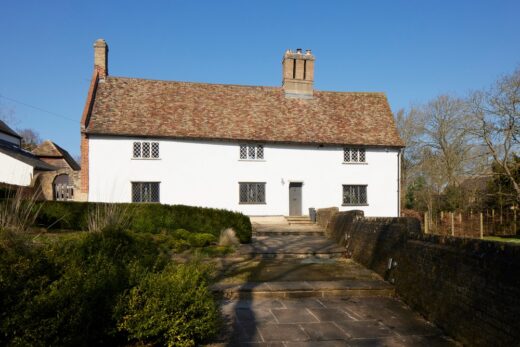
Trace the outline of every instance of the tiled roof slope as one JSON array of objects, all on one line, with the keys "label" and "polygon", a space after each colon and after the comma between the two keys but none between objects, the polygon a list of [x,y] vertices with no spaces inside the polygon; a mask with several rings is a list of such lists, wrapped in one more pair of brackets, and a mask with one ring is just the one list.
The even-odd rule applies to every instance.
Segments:
[{"label": "tiled roof slope", "polygon": [[291,143],[370,145],[379,146],[403,146],[399,136],[385,95],[381,93],[315,92],[313,99],[286,98],[282,88],[163,81],[116,77],[109,77],[99,83],[89,123],[85,131],[90,134],[100,134],[205,139],[234,140]]},{"label": "tiled roof slope", "polygon": [[46,140],[33,150],[32,153],[37,156],[41,158],[45,157],[48,158],[63,158],[67,163],[73,170],[81,170],[79,165],[66,150],[62,148],[50,140]]}]

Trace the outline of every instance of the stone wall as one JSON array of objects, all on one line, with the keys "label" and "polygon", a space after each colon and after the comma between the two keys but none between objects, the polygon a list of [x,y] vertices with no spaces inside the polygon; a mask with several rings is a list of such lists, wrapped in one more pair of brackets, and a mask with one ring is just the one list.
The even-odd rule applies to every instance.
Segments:
[{"label": "stone wall", "polygon": [[328,208],[320,209],[320,213],[318,215],[317,213],[317,218],[316,223],[322,227],[326,229],[328,228],[328,225],[334,215],[339,212],[339,208],[337,207],[331,207],[333,208]]},{"label": "stone wall", "polygon": [[327,234],[345,245],[348,253],[354,260],[375,271],[388,281],[395,284],[396,293],[414,309],[436,324],[448,334],[466,345],[473,346],[517,346],[520,339],[520,257],[520,246],[504,243],[444,236],[426,235],[421,233],[419,221],[413,218],[364,218],[361,211],[342,212],[332,215],[327,223],[325,215],[330,215],[329,211],[318,210],[318,218],[328,225]]}]

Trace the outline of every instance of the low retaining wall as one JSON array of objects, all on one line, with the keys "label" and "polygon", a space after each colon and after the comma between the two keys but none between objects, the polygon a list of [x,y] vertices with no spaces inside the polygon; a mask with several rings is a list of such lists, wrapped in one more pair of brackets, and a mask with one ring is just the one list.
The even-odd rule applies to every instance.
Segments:
[{"label": "low retaining wall", "polygon": [[345,246],[349,255],[356,261],[380,274],[386,280],[394,284],[397,294],[414,309],[422,314],[460,342],[470,346],[517,346],[520,340],[520,274],[520,246],[488,241],[421,234],[420,222],[414,218],[364,218],[362,210],[330,214],[330,208],[325,211],[318,210],[318,219],[327,226],[327,234]]}]

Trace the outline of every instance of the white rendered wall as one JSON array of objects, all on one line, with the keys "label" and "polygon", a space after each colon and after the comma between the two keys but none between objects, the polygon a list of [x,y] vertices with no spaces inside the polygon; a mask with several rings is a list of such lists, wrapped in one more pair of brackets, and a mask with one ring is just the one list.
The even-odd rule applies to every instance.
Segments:
[{"label": "white rendered wall", "polygon": [[7,155],[3,153],[0,153],[0,182],[14,185],[23,186],[29,186],[31,183],[33,175],[33,167]]},{"label": "white rendered wall", "polygon": [[22,145],[21,144],[20,142],[21,142],[19,138],[13,136],[0,132],[0,140],[3,140],[14,144],[18,146]]},{"label": "white rendered wall", "polygon": [[[167,204],[180,204],[228,209],[242,212],[248,215],[289,215],[289,182],[303,182],[302,195],[302,213],[308,215],[308,208],[338,207],[342,210],[360,209],[364,211],[366,216],[398,216],[398,149],[366,149],[366,164],[343,164],[343,149],[339,147],[325,147],[264,144],[264,161],[239,161],[239,143],[209,142],[182,140],[152,140],[160,142],[160,160],[132,160],[132,143],[138,139],[92,136],[89,140],[89,201],[131,202],[131,182],[160,182],[160,202]],[[239,205],[239,182],[266,182],[266,205]],[[342,184],[367,184],[368,206],[342,206]]]}]

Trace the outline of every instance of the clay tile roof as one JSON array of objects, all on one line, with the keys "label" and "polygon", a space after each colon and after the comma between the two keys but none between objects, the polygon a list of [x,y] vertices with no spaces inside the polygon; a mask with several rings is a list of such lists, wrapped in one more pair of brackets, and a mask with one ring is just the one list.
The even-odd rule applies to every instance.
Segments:
[{"label": "clay tile roof", "polygon": [[286,98],[282,88],[163,81],[115,77],[108,77],[98,85],[90,119],[85,130],[88,134],[96,134],[203,139],[233,140],[290,143],[390,146],[404,146],[399,136],[385,95],[380,93],[323,92],[315,90],[313,99]]},{"label": "clay tile roof", "polygon": [[61,158],[65,160],[73,170],[81,170],[79,165],[66,150],[62,148],[50,140],[46,140],[33,150],[32,153],[37,156],[41,158]]}]

